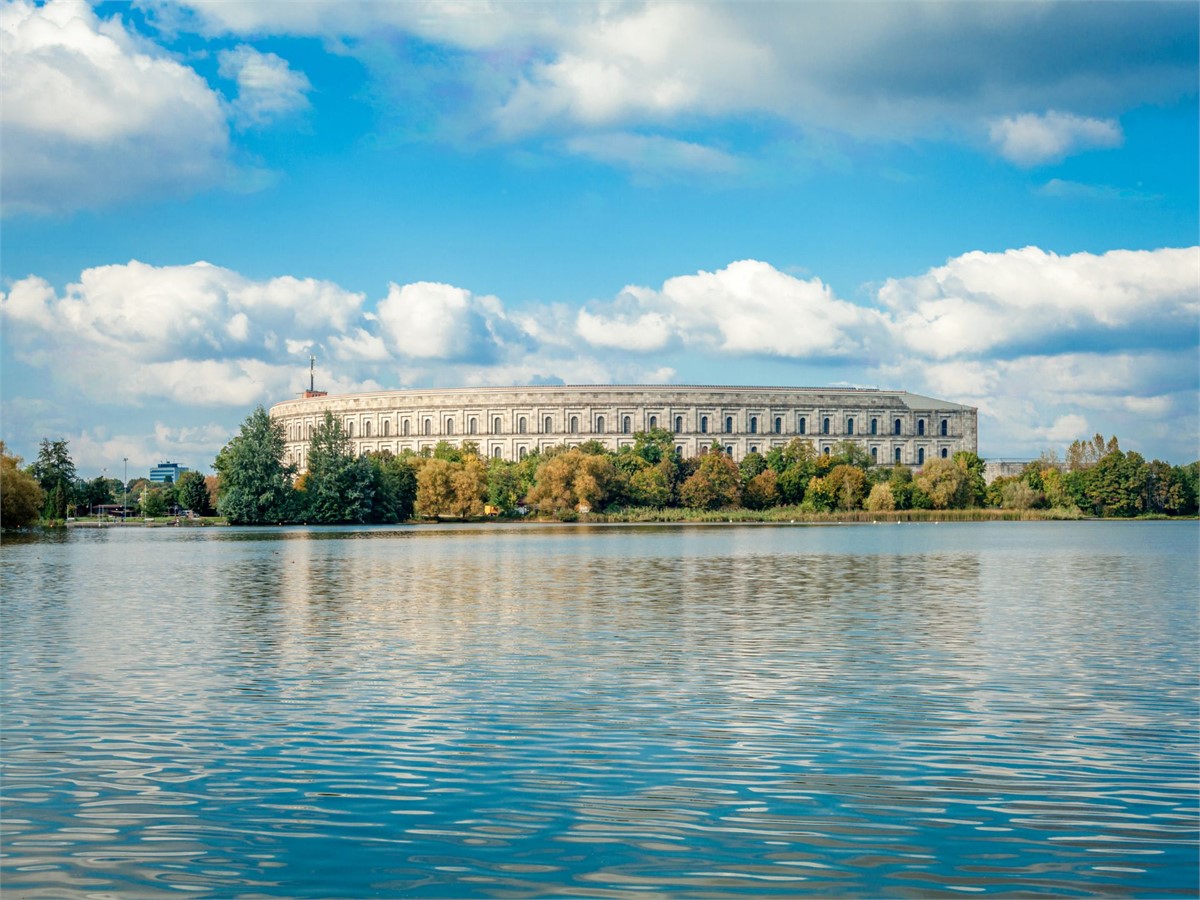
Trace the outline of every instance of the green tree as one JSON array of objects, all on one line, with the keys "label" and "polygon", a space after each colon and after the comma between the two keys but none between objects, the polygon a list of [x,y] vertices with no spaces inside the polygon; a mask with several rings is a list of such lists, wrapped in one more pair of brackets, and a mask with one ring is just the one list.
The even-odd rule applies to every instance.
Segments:
[{"label": "green tree", "polygon": [[177,486],[179,504],[185,509],[190,510],[197,515],[203,516],[212,515],[211,503],[205,476],[197,471],[188,471],[181,474]]},{"label": "green tree", "polygon": [[658,464],[640,469],[629,478],[629,499],[635,505],[660,508],[670,505],[672,498],[672,469],[670,457],[663,457]]},{"label": "green tree", "polygon": [[76,489],[77,502],[81,508],[86,507],[90,510],[105,504],[112,503],[112,481],[101,475],[93,479],[79,482]]},{"label": "green tree", "polygon": [[373,498],[370,521],[382,523],[393,523],[406,521],[413,516],[417,487],[416,475],[410,459],[396,456],[389,451],[367,453],[365,457],[371,469],[373,480]]},{"label": "green tree", "polygon": [[483,515],[487,492],[487,471],[485,463],[475,454],[470,454],[453,474],[452,479],[454,494],[451,510],[452,514],[465,518]]},{"label": "green tree", "polygon": [[43,439],[40,443],[38,457],[28,470],[38,483],[45,496],[43,515],[48,519],[65,519],[67,515],[67,507],[74,502],[74,487],[76,480],[76,469],[68,449],[68,441]]},{"label": "green tree", "polygon": [[966,486],[964,490],[964,502],[967,507],[977,507],[983,505],[986,491],[986,483],[984,474],[985,468],[985,461],[973,451],[961,450],[952,455],[953,460],[966,474]]},{"label": "green tree", "polygon": [[21,458],[7,453],[4,443],[0,440],[0,527],[7,529],[20,528],[36,522],[44,503],[43,491],[35,478],[29,473],[21,470]]},{"label": "green tree", "polygon": [[690,508],[701,509],[717,509],[737,506],[741,501],[740,473],[736,464],[723,452],[713,449],[701,457],[697,469],[684,483],[680,492],[681,503]]},{"label": "green tree", "polygon": [[739,472],[744,482],[748,482],[755,477],[768,469],[768,465],[766,459],[760,454],[756,452],[749,452],[742,460],[739,465]]},{"label": "green tree", "polygon": [[525,494],[527,487],[522,478],[519,466],[515,463],[498,458],[493,458],[488,462],[487,477],[487,503],[497,508],[505,515],[511,515]]},{"label": "green tree", "polygon": [[877,512],[895,511],[896,505],[891,486],[888,482],[879,482],[873,485],[865,502],[865,507],[868,511]]},{"label": "green tree", "polygon": [[167,510],[167,504],[162,488],[152,488],[143,492],[141,499],[141,507],[143,515],[149,517],[160,517],[166,514]]},{"label": "green tree", "polygon": [[[1084,503],[1097,515],[1108,517],[1129,517],[1145,510],[1150,471],[1143,458],[1135,452],[1126,453],[1115,448],[1084,472]],[[1111,443],[1115,446],[1115,437]]]},{"label": "green tree", "polygon": [[263,407],[259,406],[242,424],[240,432],[218,454],[214,466],[220,477],[217,510],[233,524],[261,524],[278,522],[289,516],[293,498],[292,480],[293,468],[284,464],[285,438],[283,426],[273,420]]},{"label": "green tree", "polygon": [[324,524],[365,522],[371,517],[374,488],[374,472],[369,461],[355,456],[352,442],[344,430],[340,419],[336,418],[327,410],[323,419],[314,431],[307,456],[308,468],[305,483],[307,517],[312,521]]},{"label": "green tree", "polygon": [[674,455],[674,435],[665,429],[655,428],[649,430],[635,433],[634,438],[633,453],[646,461],[649,465],[654,465]]}]

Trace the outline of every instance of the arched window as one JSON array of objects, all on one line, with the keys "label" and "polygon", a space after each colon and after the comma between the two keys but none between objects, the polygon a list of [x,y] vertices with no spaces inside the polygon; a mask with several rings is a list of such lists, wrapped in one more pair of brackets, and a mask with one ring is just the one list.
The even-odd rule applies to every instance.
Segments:
[{"label": "arched window", "polygon": [[759,451],[757,445],[753,445],[749,447],[749,452],[754,454],[758,454]]},{"label": "arched window", "polygon": [[822,434],[830,434],[830,421],[829,417],[824,417],[822,424]]},{"label": "arched window", "polygon": [[521,447],[518,451],[518,459],[522,460],[526,458],[527,452],[525,447]]},{"label": "arched window", "polygon": [[725,449],[726,455],[731,457],[733,454],[733,449],[732,445],[726,445]]},{"label": "arched window", "polygon": [[390,436],[390,421],[385,419],[382,423],[382,436],[386,437]]},{"label": "arched window", "polygon": [[495,446],[493,449],[492,457],[496,459],[501,459],[501,449],[499,446]]},{"label": "arched window", "polygon": [[870,455],[873,463],[877,461],[877,452],[878,448],[874,447],[870,447]]},{"label": "arched window", "polygon": [[348,437],[354,437],[354,424],[352,420],[346,420],[346,433]]},{"label": "arched window", "polygon": [[410,430],[410,424],[408,419],[404,419],[401,424],[401,430],[402,436],[409,436]]},{"label": "arched window", "polygon": [[468,433],[471,435],[475,435],[477,432],[477,420],[475,417],[471,417],[468,421]]},{"label": "arched window", "polygon": [[575,434],[579,432],[579,420],[577,416],[571,416],[570,418],[569,427],[570,433]]},{"label": "arched window", "polygon": [[683,416],[676,416],[674,422],[674,432],[678,434],[683,432]]},{"label": "arched window", "polygon": [[877,435],[878,431],[878,420],[875,418],[871,418],[870,431],[871,435]]},{"label": "arched window", "polygon": [[597,433],[604,433],[605,420],[603,416],[597,416],[595,429]]},{"label": "arched window", "polygon": [[677,445],[675,448],[675,453],[677,457],[682,458],[684,450],[683,445]]},{"label": "arched window", "polygon": [[369,438],[371,435],[371,421],[365,421],[363,428],[363,436]]},{"label": "arched window", "polygon": [[946,448],[942,448],[941,451],[941,458],[944,458],[942,459],[948,458],[948,449]]},{"label": "arched window", "polygon": [[806,434],[806,417],[800,417],[798,423],[798,434]]},{"label": "arched window", "polygon": [[901,435],[901,425],[902,427],[901,419],[898,418],[894,420],[894,435]]},{"label": "arched window", "polygon": [[523,434],[527,433],[527,418],[523,416],[518,418],[518,433]]},{"label": "arched window", "polygon": [[498,416],[493,418],[492,423],[492,433],[497,434],[502,433],[502,418]]},{"label": "arched window", "polygon": [[629,434],[631,431],[631,420],[629,416],[624,416],[622,422],[622,433]]},{"label": "arched window", "polygon": [[701,433],[708,433],[708,416],[701,416],[700,423],[700,429]]},{"label": "arched window", "polygon": [[940,425],[940,433],[942,437],[948,436],[948,420],[942,418]]},{"label": "arched window", "polygon": [[543,423],[543,433],[550,433],[552,430],[552,417],[546,416]]},{"label": "arched window", "polygon": [[447,418],[445,421],[445,425],[444,434],[449,435],[454,435],[454,425],[452,419]]},{"label": "arched window", "polygon": [[900,464],[902,460],[901,459],[901,447],[896,447],[894,451],[894,460],[896,464]]},{"label": "arched window", "polygon": [[918,448],[918,465],[923,465],[925,458],[925,452],[924,448]]},{"label": "arched window", "polygon": [[751,434],[756,434],[758,430],[758,418],[755,416],[751,416],[749,423],[749,430]]},{"label": "arched window", "polygon": [[658,428],[658,421],[657,416],[653,415],[649,417],[648,424],[648,428],[652,430]]},{"label": "arched window", "polygon": [[774,433],[778,434],[782,433],[782,417],[775,417],[774,422]]},{"label": "arched window", "polygon": [[917,423],[917,432],[918,436],[925,436],[925,420],[921,419]]},{"label": "arched window", "polygon": [[425,418],[422,423],[423,427],[423,434],[427,436],[431,434],[432,426],[431,419]]},{"label": "arched window", "polygon": [[733,433],[733,417],[726,417],[725,422],[725,433]]},{"label": "arched window", "polygon": [[831,452],[830,447],[826,446],[823,449],[823,454],[826,456],[830,456]]},{"label": "arched window", "polygon": [[849,436],[854,434],[854,418],[848,418],[846,422],[846,432]]}]

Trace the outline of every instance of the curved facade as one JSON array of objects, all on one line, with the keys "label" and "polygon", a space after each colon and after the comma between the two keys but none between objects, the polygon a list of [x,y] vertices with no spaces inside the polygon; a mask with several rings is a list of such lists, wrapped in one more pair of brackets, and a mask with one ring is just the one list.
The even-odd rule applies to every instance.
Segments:
[{"label": "curved facade", "polygon": [[612,450],[634,443],[634,433],[660,427],[675,434],[676,453],[691,457],[716,442],[736,459],[784,445],[797,436],[810,440],[819,452],[831,452],[839,441],[850,439],[862,444],[879,464],[921,465],[928,459],[951,456],[959,450],[977,451],[977,409],[906,392],[871,389],[716,386],[608,386],[551,386],[388,391],[340,395],[310,395],[276,404],[270,414],[284,426],[288,459],[304,470],[309,439],[327,410],[343,422],[357,453],[431,449],[440,441],[476,443],[485,456],[516,460],[535,450],[596,439]]}]

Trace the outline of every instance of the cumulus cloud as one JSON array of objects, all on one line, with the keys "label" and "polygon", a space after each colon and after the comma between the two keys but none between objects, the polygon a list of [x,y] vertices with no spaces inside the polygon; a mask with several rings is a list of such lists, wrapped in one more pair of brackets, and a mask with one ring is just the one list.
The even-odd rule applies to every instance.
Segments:
[{"label": "cumulus cloud", "polygon": [[1101,255],[1082,253],[1062,256],[1032,247],[1000,253],[970,252],[916,277],[889,280],[879,289],[879,300],[889,312],[897,339],[911,351],[936,359],[964,356],[1016,356],[1074,347],[1125,349],[1148,346],[1168,347],[1194,342],[1200,315],[1200,247],[1148,251],[1111,251]]},{"label": "cumulus cloud", "polygon": [[990,123],[989,132],[992,143],[1003,157],[1021,166],[1029,166],[1058,161],[1069,155],[1091,149],[1118,147],[1123,141],[1123,132],[1116,120],[1092,118],[1053,111],[1041,115],[1030,113],[996,119]]},{"label": "cumulus cloud", "polygon": [[401,286],[391,283],[387,297],[378,305],[377,316],[385,341],[393,350],[410,358],[483,363],[496,361],[505,346],[522,340],[521,328],[509,320],[502,303],[494,296],[477,296],[466,290],[451,285],[427,282],[419,282]]},{"label": "cumulus cloud", "polygon": [[[459,77],[459,94],[485,98],[491,110],[468,104],[477,131],[512,140],[531,133],[585,136],[667,129],[709,117],[765,116],[800,127],[875,138],[969,136],[990,121],[1005,154],[1026,164],[1091,146],[1109,146],[1121,136],[1113,116],[1136,106],[1194,96],[1197,77],[1196,12],[1189,4],[959,3],[652,4],[596,1],[554,6],[535,4],[424,4],[310,0],[304,3],[266,3],[250,0],[187,4],[198,28],[210,34],[254,35],[271,32],[348,39],[350,49],[377,66],[382,45],[403,56],[408,43],[385,38],[401,32],[449,50],[438,86]],[[376,71],[381,83],[393,80],[394,68],[382,63]],[[596,153],[594,144],[563,144],[579,153]],[[1056,110],[1044,115],[1012,116],[1021,110]],[[465,58],[488,61],[483,67],[464,63]]]},{"label": "cumulus cloud", "polygon": [[819,279],[802,280],[781,272],[765,262],[744,259],[717,271],[670,278],[657,290],[634,286],[627,287],[613,304],[594,304],[591,310],[581,310],[577,320],[577,333],[593,346],[614,346],[627,337],[631,349],[648,351],[661,349],[672,342],[737,355],[776,356],[820,360],[872,356],[874,341],[884,333],[884,319],[876,312],[841,300]]},{"label": "cumulus cloud", "polygon": [[240,45],[233,49],[221,51],[218,55],[220,76],[236,81],[238,88],[237,95],[231,105],[236,117],[241,124],[252,126],[266,124],[308,107],[307,92],[312,88],[304,73],[291,69],[287,61],[273,53],[263,53],[248,45]]},{"label": "cumulus cloud", "polygon": [[0,159],[0,181],[5,213],[56,212],[95,207],[139,193],[187,191],[216,182],[224,175],[230,140],[220,97],[191,69],[172,60],[126,29],[118,17],[100,20],[84,0],[53,0],[41,7],[19,0],[0,8],[0,53],[4,58],[0,81],[4,97],[0,118],[5,152]]},{"label": "cumulus cloud", "polygon": [[60,296],[40,277],[22,279],[0,298],[0,310],[7,330],[24,338],[13,342],[13,352],[28,364],[43,365],[55,357],[72,359],[72,364],[55,371],[91,397],[160,397],[195,405],[244,405],[288,393],[288,381],[295,381],[296,349],[326,345],[331,336],[345,335],[360,319],[363,298],[328,282],[289,276],[257,282],[230,270],[202,262],[184,266],[157,267],[135,261],[85,270]]}]

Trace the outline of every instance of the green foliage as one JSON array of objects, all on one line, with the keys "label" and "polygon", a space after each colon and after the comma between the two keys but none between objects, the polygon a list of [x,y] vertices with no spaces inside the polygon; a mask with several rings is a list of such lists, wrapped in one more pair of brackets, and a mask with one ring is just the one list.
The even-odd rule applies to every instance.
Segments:
[{"label": "green foliage", "polygon": [[967,470],[956,461],[948,459],[934,459],[927,463],[914,480],[917,489],[928,498],[933,509],[961,509],[971,506],[972,487]]},{"label": "green foliage", "polygon": [[152,488],[143,492],[141,499],[141,508],[143,516],[152,517],[160,517],[166,515],[168,507],[162,488]]},{"label": "green foliage", "polygon": [[577,508],[580,504],[596,510],[627,491],[624,475],[609,457],[589,456],[576,449],[571,449],[543,461],[537,470],[535,484],[528,498],[544,512]]},{"label": "green foliage", "polygon": [[218,454],[214,466],[220,476],[220,490],[217,510],[233,524],[260,524],[280,522],[290,515],[292,500],[291,477],[294,471],[283,463],[285,440],[283,426],[272,419],[263,407],[259,406],[242,424],[240,432]]},{"label": "green foliage", "polygon": [[967,485],[964,489],[963,501],[966,507],[978,507],[984,503],[986,484],[984,475],[985,461],[972,451],[960,450],[953,455],[953,460],[966,474]]},{"label": "green foliage", "polygon": [[68,449],[68,441],[64,440],[52,441],[44,438],[40,444],[37,460],[30,466],[29,472],[38,483],[45,496],[43,511],[44,518],[51,520],[61,520],[66,518],[68,505],[74,504],[74,488],[76,480],[76,469]]},{"label": "green foliage", "polygon": [[888,482],[879,482],[873,485],[865,503],[865,509],[872,512],[890,512],[896,510],[896,505],[891,486]]},{"label": "green foliage", "polygon": [[514,511],[529,488],[522,477],[521,469],[519,464],[493,457],[488,463],[487,476],[487,503],[497,508],[505,515],[509,515]]},{"label": "green foliage", "polygon": [[744,457],[739,465],[739,472],[744,482],[748,482],[756,476],[767,470],[768,466],[766,459],[757,452],[751,452]]},{"label": "green foliage", "polygon": [[211,500],[204,475],[197,471],[188,471],[182,473],[177,484],[178,502],[180,506],[200,516],[207,516],[212,514]]},{"label": "green foliage", "polygon": [[352,442],[344,430],[341,421],[327,411],[315,430],[308,451],[308,469],[304,487],[305,507],[309,521],[325,524],[367,522],[371,516],[375,481],[374,469],[369,461],[354,455]]},{"label": "green foliage", "polygon": [[648,465],[633,474],[629,481],[628,498],[633,505],[661,508],[670,505],[672,498],[672,468],[670,457],[665,457],[656,465]]},{"label": "green foliage", "polygon": [[112,487],[112,481],[103,476],[98,476],[94,479],[79,482],[76,488],[76,501],[81,509],[86,508],[90,510],[96,507],[113,502]]},{"label": "green foliage", "polygon": [[369,453],[364,457],[370,467],[372,475],[373,500],[369,521],[388,524],[406,521],[413,516],[417,487],[416,474],[410,460],[405,457],[397,457],[388,450],[378,453]]},{"label": "green foliage", "polygon": [[7,453],[4,443],[0,440],[0,527],[7,529],[20,528],[35,523],[44,502],[43,491],[33,475],[20,469],[21,458]]},{"label": "green foliage", "polygon": [[654,465],[674,455],[674,435],[665,429],[655,428],[650,430],[635,433],[634,438],[633,453],[641,458],[650,465]]}]

